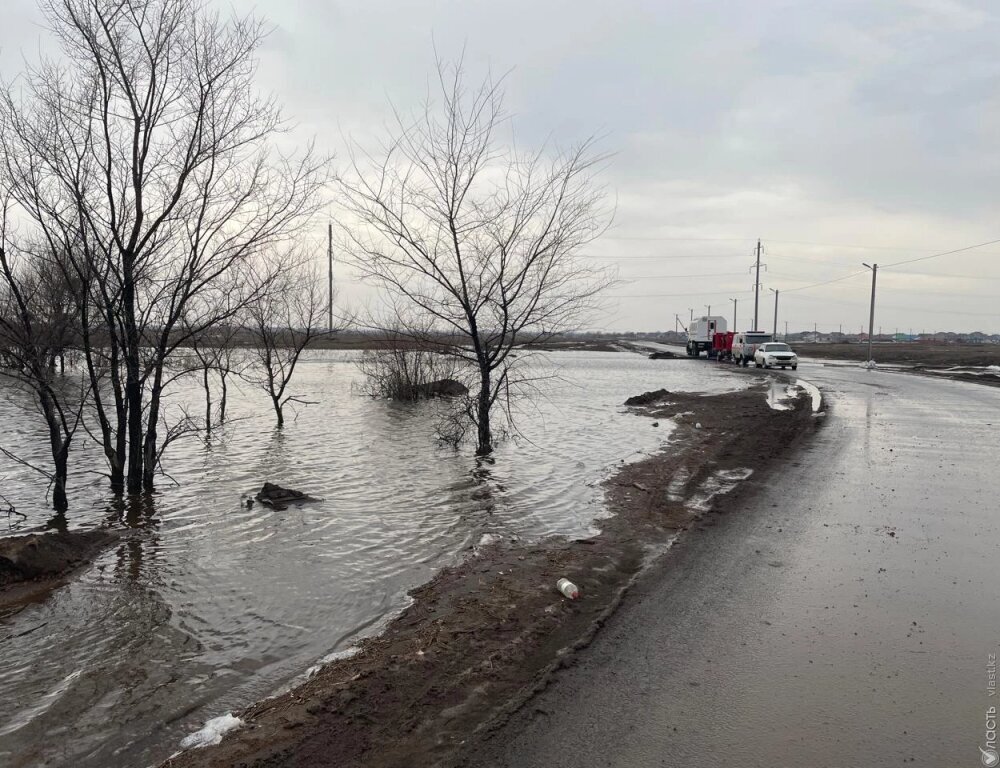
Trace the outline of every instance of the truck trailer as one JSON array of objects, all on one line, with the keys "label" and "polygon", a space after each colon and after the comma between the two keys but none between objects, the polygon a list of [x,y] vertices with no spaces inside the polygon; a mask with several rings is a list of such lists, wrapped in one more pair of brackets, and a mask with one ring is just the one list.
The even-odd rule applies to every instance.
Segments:
[{"label": "truck trailer", "polygon": [[725,333],[727,329],[726,320],[723,316],[703,316],[692,320],[688,330],[688,338],[686,348],[688,356],[698,357],[704,350],[710,358],[715,358],[714,347],[716,333]]}]

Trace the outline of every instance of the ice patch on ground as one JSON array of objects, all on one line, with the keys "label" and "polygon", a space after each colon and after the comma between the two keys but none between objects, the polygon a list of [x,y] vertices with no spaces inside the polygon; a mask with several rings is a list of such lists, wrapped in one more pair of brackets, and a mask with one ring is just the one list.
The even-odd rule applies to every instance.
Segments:
[{"label": "ice patch on ground", "polygon": [[725,470],[720,470],[704,481],[692,497],[687,501],[687,506],[702,513],[710,510],[712,501],[716,496],[730,492],[741,482],[747,479],[753,474],[753,470],[749,468],[736,468]]},{"label": "ice patch on ground", "polygon": [[476,547],[485,547],[500,542],[503,538],[500,534],[492,533],[484,533],[480,538]]},{"label": "ice patch on ground", "polygon": [[208,720],[200,730],[185,737],[180,744],[182,749],[200,748],[220,743],[225,734],[242,726],[244,721],[230,713],[227,713],[218,717]]}]

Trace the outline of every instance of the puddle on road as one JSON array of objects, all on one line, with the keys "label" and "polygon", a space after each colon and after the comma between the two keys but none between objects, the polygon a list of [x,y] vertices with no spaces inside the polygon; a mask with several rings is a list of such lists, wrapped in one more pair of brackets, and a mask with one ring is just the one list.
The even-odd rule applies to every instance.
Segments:
[{"label": "puddle on road", "polygon": [[768,406],[774,410],[790,410],[793,406],[793,402],[804,392],[810,396],[812,412],[818,412],[822,404],[822,394],[818,387],[802,379],[798,379],[792,384],[787,384],[774,379],[770,382],[766,397]]}]

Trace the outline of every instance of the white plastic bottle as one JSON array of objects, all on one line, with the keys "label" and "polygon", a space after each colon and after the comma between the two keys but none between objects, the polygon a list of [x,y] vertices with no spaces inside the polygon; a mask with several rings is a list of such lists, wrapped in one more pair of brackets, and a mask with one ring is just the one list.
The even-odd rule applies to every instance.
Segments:
[{"label": "white plastic bottle", "polygon": [[565,578],[560,578],[556,585],[558,590],[566,597],[573,600],[577,599],[579,596],[579,589],[574,583]]}]

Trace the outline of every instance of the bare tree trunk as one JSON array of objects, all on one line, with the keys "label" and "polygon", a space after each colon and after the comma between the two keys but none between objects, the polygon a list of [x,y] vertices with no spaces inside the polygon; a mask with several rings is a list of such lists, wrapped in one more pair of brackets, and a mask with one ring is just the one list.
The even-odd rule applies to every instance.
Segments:
[{"label": "bare tree trunk", "polygon": [[40,404],[48,427],[50,448],[54,466],[53,487],[53,506],[56,512],[65,513],[68,508],[67,486],[68,472],[68,455],[70,444],[70,439],[64,437],[58,416],[55,411],[55,406],[48,392],[43,389],[40,393]]},{"label": "bare tree trunk", "polygon": [[490,373],[488,369],[481,370],[480,390],[477,399],[477,416],[478,438],[476,455],[489,455],[493,450],[490,419],[491,403],[491,390]]},{"label": "bare tree trunk", "polygon": [[157,458],[158,424],[159,424],[162,393],[163,389],[162,380],[163,369],[162,364],[157,366],[154,372],[154,380],[150,391],[148,415],[143,447],[141,489],[148,492],[153,490]]},{"label": "bare tree trunk", "polygon": [[226,369],[220,372],[221,390],[219,408],[219,423],[224,425],[226,417],[227,397],[228,389],[227,378],[229,373]]},{"label": "bare tree trunk", "polygon": [[205,431],[210,436],[212,428],[212,400],[210,384],[210,368],[206,366],[202,368],[203,387],[205,394],[206,411],[205,412]]}]

